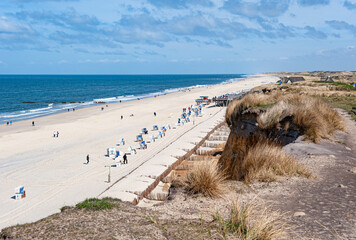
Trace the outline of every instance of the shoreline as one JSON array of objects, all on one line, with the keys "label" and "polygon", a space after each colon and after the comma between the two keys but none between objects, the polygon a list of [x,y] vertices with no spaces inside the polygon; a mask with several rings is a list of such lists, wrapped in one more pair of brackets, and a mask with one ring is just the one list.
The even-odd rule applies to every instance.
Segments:
[{"label": "shoreline", "polygon": [[[22,121],[31,120],[52,115],[62,113],[69,112],[73,111],[73,109],[77,110],[85,108],[105,105],[119,103],[129,102],[134,101],[161,96],[178,92],[183,92],[198,88],[223,84],[240,81],[255,76],[253,75],[239,74],[242,76],[239,78],[233,78],[229,79],[217,84],[201,84],[190,86],[185,87],[169,88],[156,92],[151,92],[143,94],[131,95],[115,97],[93,98],[92,100],[75,102],[56,102],[58,103],[50,102],[46,102],[47,106],[43,106],[39,108],[34,108],[23,110],[16,110],[16,111],[0,113],[10,115],[15,113],[19,114],[22,112],[40,111],[40,110],[48,108],[54,110],[54,112],[39,113],[35,113],[34,112],[34,116],[30,116],[23,119],[16,120],[16,115],[14,120],[10,118],[1,120],[0,127],[8,122],[17,123]],[[63,106],[68,104],[68,106],[61,108],[61,104]],[[52,108],[53,106],[58,108]],[[36,116],[35,114],[40,114]]]},{"label": "shoreline", "polygon": [[[0,150],[3,154],[0,158],[0,180],[2,184],[0,188],[0,200],[3,204],[0,208],[0,228],[20,223],[32,222],[57,212],[63,205],[73,205],[87,198],[95,197],[108,187],[107,178],[108,170],[105,166],[113,164],[113,160],[105,156],[107,147],[113,147],[122,152],[127,152],[128,146],[138,147],[135,137],[143,127],[147,127],[150,132],[146,139],[153,133],[151,129],[154,123],[160,126],[168,124],[174,125],[183,108],[195,104],[194,100],[202,95],[217,96],[228,92],[246,90],[276,80],[270,76],[261,75],[257,78],[250,78],[235,82],[224,84],[212,85],[183,92],[178,92],[157,97],[115,104],[111,104],[103,111],[97,106],[84,108],[74,112],[65,112],[35,119],[35,127],[31,127],[32,120],[25,120],[10,127],[0,133]],[[185,145],[191,145],[192,123],[188,123],[177,129],[168,130],[166,137],[149,144],[147,150],[138,150],[136,155],[129,156],[129,164],[111,169],[112,183],[124,176],[137,166],[146,161],[160,152],[160,157],[154,158],[154,166],[168,165],[164,161],[177,161],[171,157],[184,154]],[[21,200],[12,200],[13,188],[24,184],[27,197]],[[222,108],[204,108],[204,117],[196,119],[196,125],[204,121]],[[178,136],[187,132],[187,136],[183,142],[173,144],[179,146],[178,150],[167,145],[176,140]],[[129,178],[125,178],[127,187],[132,190],[136,185]],[[125,147],[116,145],[123,136],[126,142]],[[84,164],[86,154],[90,154],[90,164]],[[59,130],[59,138],[52,137],[52,132]],[[215,121],[206,121],[211,125]],[[153,116],[153,112],[157,112],[157,116]],[[150,171],[150,167],[143,170]],[[122,114],[124,119],[119,119]],[[134,117],[128,116],[134,113]]]},{"label": "shoreline", "polygon": [[[2,134],[12,132],[13,128],[15,128],[14,132],[15,131],[19,131],[18,126],[19,128],[26,127],[24,128],[31,126],[33,120],[35,123],[42,120],[47,120],[51,121],[54,116],[62,116],[69,117],[65,114],[71,114],[75,116],[74,120],[78,117],[76,113],[87,109],[92,109],[104,107],[104,110],[108,109],[104,106],[109,104],[109,107],[113,107],[117,108],[118,106],[129,107],[125,105],[130,103],[134,104],[140,101],[144,101],[148,99],[153,99],[158,98],[164,96],[177,94],[198,89],[202,89],[212,87],[217,87],[215,86],[230,84],[245,81],[248,79],[262,76],[271,77],[265,74],[255,74],[251,75],[246,75],[242,78],[234,81],[227,81],[217,84],[208,85],[204,85],[197,87],[193,86],[187,87],[184,90],[172,92],[164,94],[144,98],[140,99],[135,99],[121,102],[103,103],[94,104],[78,108],[73,112],[72,110],[68,112],[64,110],[55,113],[51,113],[41,116],[15,121],[13,121],[13,125],[6,126],[6,122],[0,124],[0,139]],[[198,98],[199,96],[195,97]],[[19,129],[22,130],[24,129]]]}]

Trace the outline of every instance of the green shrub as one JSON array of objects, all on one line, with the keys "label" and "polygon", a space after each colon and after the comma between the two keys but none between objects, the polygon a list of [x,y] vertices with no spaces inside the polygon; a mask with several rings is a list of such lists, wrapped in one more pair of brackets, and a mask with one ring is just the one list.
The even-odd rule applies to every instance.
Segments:
[{"label": "green shrub", "polygon": [[96,211],[100,210],[111,209],[116,207],[120,207],[119,206],[118,202],[121,200],[109,198],[98,199],[96,198],[89,198],[91,199],[86,199],[86,200],[82,202],[77,204],[76,207],[78,209],[83,209]]}]

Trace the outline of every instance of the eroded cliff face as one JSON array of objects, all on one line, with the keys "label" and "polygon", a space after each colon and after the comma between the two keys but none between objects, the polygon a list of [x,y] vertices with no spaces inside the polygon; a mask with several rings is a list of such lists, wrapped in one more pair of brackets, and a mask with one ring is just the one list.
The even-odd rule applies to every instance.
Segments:
[{"label": "eroded cliff face", "polygon": [[231,116],[232,124],[230,125],[231,131],[230,135],[233,135],[241,137],[246,137],[257,136],[260,138],[267,138],[283,146],[292,142],[296,140],[297,137],[301,135],[301,131],[293,122],[293,116],[291,115],[286,116],[273,127],[269,129],[261,129],[258,124],[257,119],[260,114],[264,112],[264,110],[256,109],[248,109],[239,113],[235,113],[234,116]]},{"label": "eroded cliff face", "polygon": [[[265,92],[247,94],[243,98],[234,100],[227,108],[225,117],[227,125],[232,129],[225,148],[218,165],[232,178],[239,180],[244,177],[245,174],[241,168],[247,164],[244,160],[250,149],[257,145],[264,144],[265,152],[255,156],[266,157],[272,149],[280,149],[277,151],[282,151],[281,147],[295,141],[300,135],[304,135],[306,140],[317,143],[322,139],[327,139],[331,137],[336,130],[345,131],[345,125],[343,120],[336,111],[320,98],[313,97],[302,94],[287,94],[280,91],[274,91],[269,93]],[[256,163],[252,168],[258,168],[265,163]],[[257,151],[251,150],[250,156]],[[265,158],[260,161],[271,161]]]}]

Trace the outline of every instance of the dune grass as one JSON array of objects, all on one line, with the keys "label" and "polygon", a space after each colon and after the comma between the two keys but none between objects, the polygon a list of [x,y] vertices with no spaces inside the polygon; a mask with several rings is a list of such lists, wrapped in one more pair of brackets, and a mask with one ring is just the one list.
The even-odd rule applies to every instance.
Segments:
[{"label": "dune grass", "polygon": [[230,179],[250,183],[255,181],[272,182],[277,180],[278,176],[298,176],[309,177],[312,175],[291,156],[283,152],[282,147],[276,143],[261,136],[252,136],[248,137],[234,136],[230,136],[230,137],[223,153],[219,161],[222,165],[222,169]]},{"label": "dune grass", "polygon": [[334,86],[339,88],[335,90],[341,90],[356,91],[356,88],[352,86],[354,85],[352,84],[340,82],[330,82],[318,81],[314,81],[314,83],[321,84],[329,85]]},{"label": "dune grass", "polygon": [[261,129],[268,129],[275,128],[278,123],[287,116],[293,116],[293,122],[305,135],[306,139],[317,143],[322,139],[328,139],[336,130],[340,130],[344,131],[345,129],[344,121],[335,110],[330,107],[326,102],[319,98],[318,98],[295,94],[288,94],[290,95],[283,96],[277,103],[270,107],[263,113],[258,116],[257,121]]},{"label": "dune grass", "polygon": [[285,235],[285,228],[283,224],[280,220],[280,217],[278,213],[273,213],[267,210],[267,208],[262,209],[258,209],[255,205],[251,204],[241,205],[237,200],[230,206],[230,216],[225,220],[218,212],[213,216],[215,221],[218,223],[220,232],[225,239],[229,235],[233,235],[236,239],[245,240],[262,240],[279,239]]},{"label": "dune grass", "polygon": [[204,161],[199,161],[195,162],[192,168],[187,173],[184,180],[183,179],[184,186],[187,191],[192,194],[202,194],[209,197],[221,197],[224,193],[226,189],[225,184],[225,176],[221,170],[220,172],[217,165],[217,161],[213,160],[208,160]]},{"label": "dune grass", "polygon": [[322,98],[329,103],[332,107],[344,109],[346,111],[350,114],[351,118],[356,121],[356,95],[354,96],[343,96],[337,95],[339,96],[323,96]]},{"label": "dune grass", "polygon": [[236,117],[236,114],[240,114],[245,110],[249,108],[256,107],[260,106],[261,108],[265,108],[273,104],[281,97],[281,93],[280,92],[276,92],[272,94],[262,94],[256,93],[248,94],[244,97],[241,99],[237,99],[231,102],[228,106],[226,110],[225,119],[228,126],[232,126],[232,119],[235,114]]},{"label": "dune grass", "polygon": [[86,200],[82,202],[77,204],[76,207],[78,209],[83,209],[95,211],[108,209],[117,208],[119,207],[119,203],[120,201],[119,199],[107,198],[100,199],[94,198],[89,198],[91,199],[86,199]]},{"label": "dune grass", "polygon": [[244,173],[243,181],[248,182],[256,181],[269,182],[276,181],[278,176],[299,176],[310,177],[311,175],[304,167],[297,163],[297,161],[291,156],[287,154],[282,151],[282,147],[274,143],[266,141],[261,141],[251,148],[249,150],[244,158],[241,168]]}]

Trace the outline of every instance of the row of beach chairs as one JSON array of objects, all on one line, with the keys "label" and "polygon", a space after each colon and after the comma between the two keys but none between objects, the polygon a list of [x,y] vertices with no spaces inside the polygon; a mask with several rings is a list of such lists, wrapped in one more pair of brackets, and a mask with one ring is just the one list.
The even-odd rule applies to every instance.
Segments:
[{"label": "row of beach chairs", "polygon": [[[158,125],[153,125],[152,130],[157,132],[157,135],[153,134],[150,136],[149,141],[151,143],[155,142],[156,139],[164,137],[167,130],[171,129],[171,125],[167,124],[166,126],[162,126],[160,130]],[[146,128],[142,128],[141,133],[136,136],[136,140],[139,144],[139,148],[142,149],[147,149],[147,141],[144,140],[143,135],[148,135],[149,133],[148,129]],[[120,165],[122,161],[122,157],[120,153],[120,151],[118,151],[114,148],[108,148],[107,151],[107,156],[112,158],[115,159],[116,165]],[[188,114],[183,113],[182,118],[178,118],[178,120],[173,128],[174,129],[178,128],[179,126],[184,125],[184,123],[190,122],[189,116],[190,114],[186,115]],[[128,150],[131,155],[133,155],[137,153],[136,149],[129,145]],[[121,137],[120,143],[119,141],[118,146],[121,146],[125,145],[125,139]],[[200,113],[201,115],[201,106],[199,106],[199,111],[197,108],[195,112],[196,113]]]}]

